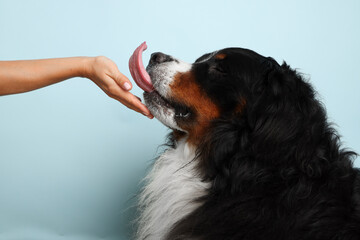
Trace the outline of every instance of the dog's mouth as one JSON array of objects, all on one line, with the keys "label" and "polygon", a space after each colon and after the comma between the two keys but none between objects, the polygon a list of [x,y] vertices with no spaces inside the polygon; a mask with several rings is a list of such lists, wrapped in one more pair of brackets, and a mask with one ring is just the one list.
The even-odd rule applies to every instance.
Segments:
[{"label": "dog's mouth", "polygon": [[159,107],[161,107],[167,109],[174,109],[174,107],[171,102],[164,97],[160,95],[160,93],[154,89],[152,92],[146,92],[145,91],[144,96],[146,103],[154,105],[156,105]]},{"label": "dog's mouth", "polygon": [[184,105],[166,98],[162,96],[161,95],[158,91],[154,90],[151,92],[145,92],[144,95],[145,101],[150,109],[151,112],[154,112],[160,108],[166,115],[175,117],[178,120],[184,120],[189,118],[192,113],[192,110],[188,107]]},{"label": "dog's mouth", "polygon": [[162,118],[171,118],[174,120],[186,120],[191,116],[191,112],[190,108],[183,105],[177,102],[172,99],[167,98],[163,96],[157,91],[152,82],[149,74],[146,70],[143,64],[142,57],[142,52],[147,49],[146,42],[143,42],[134,52],[129,61],[129,66],[130,72],[135,82],[141,89],[145,91],[144,96],[146,105],[154,116],[158,118],[163,123],[171,128],[176,128],[176,127],[169,125],[167,121]]}]

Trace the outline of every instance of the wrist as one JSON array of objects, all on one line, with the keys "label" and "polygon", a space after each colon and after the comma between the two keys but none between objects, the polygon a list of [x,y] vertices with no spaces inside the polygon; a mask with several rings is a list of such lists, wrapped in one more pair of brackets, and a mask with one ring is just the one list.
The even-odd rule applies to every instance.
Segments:
[{"label": "wrist", "polygon": [[93,63],[94,61],[94,57],[81,57],[80,61],[79,70],[79,76],[85,78],[90,78],[92,70]]}]

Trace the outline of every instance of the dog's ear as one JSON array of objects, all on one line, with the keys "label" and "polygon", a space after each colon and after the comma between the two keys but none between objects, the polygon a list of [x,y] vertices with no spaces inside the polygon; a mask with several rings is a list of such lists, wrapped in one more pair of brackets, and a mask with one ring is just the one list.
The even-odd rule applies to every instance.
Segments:
[{"label": "dog's ear", "polygon": [[275,156],[279,149],[283,154],[290,143],[296,144],[295,142],[304,129],[305,125],[303,124],[312,113],[310,113],[313,104],[311,102],[314,98],[314,93],[311,87],[302,80],[301,76],[294,71],[285,63],[280,66],[276,65],[269,66],[264,73],[263,78],[258,83],[258,88],[261,90],[254,94],[253,105],[249,107],[248,116],[249,121],[252,128],[252,138],[255,145],[259,152],[270,158],[283,158],[280,156]]},{"label": "dog's ear", "polygon": [[252,141],[251,143],[254,150],[260,159],[276,164],[280,164],[280,161],[286,161],[289,165],[297,161],[301,170],[310,176],[320,175],[319,159],[326,159],[322,152],[318,147],[321,140],[328,129],[326,121],[326,113],[321,103],[316,99],[315,92],[309,83],[304,80],[302,76],[292,69],[284,62],[281,66],[269,67],[265,73],[263,78],[258,84],[258,90],[255,94],[256,96],[251,107],[248,112],[248,119],[249,123],[252,127],[251,136]]}]

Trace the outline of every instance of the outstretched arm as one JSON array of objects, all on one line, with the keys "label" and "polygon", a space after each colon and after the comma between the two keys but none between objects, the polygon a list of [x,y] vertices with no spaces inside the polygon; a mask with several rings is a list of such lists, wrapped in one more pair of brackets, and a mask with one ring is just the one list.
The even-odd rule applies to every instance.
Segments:
[{"label": "outstretched arm", "polygon": [[131,82],[118,69],[115,63],[111,60],[102,56],[97,57],[77,57],[33,60],[7,61],[0,61],[0,95],[12,94],[25,92],[37,89],[75,77],[85,77],[90,79],[96,84],[109,96],[119,101],[129,108],[141,113],[151,118],[153,117],[147,108],[141,102],[138,98],[129,92],[132,87]]}]

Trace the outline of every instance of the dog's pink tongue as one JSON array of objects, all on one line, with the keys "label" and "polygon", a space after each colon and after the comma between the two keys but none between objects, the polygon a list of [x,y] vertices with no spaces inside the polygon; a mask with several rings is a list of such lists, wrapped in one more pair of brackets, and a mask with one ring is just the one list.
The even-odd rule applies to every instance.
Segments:
[{"label": "dog's pink tongue", "polygon": [[151,80],[149,75],[146,71],[143,64],[142,59],[142,52],[147,49],[146,41],[137,48],[136,49],[131,57],[130,56],[129,62],[129,66],[130,72],[137,85],[142,89],[147,92],[152,92],[154,89],[153,84],[152,86]]}]

